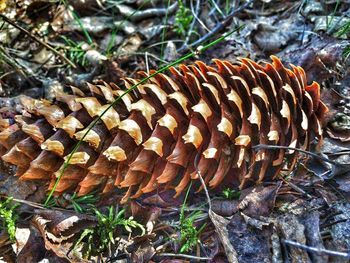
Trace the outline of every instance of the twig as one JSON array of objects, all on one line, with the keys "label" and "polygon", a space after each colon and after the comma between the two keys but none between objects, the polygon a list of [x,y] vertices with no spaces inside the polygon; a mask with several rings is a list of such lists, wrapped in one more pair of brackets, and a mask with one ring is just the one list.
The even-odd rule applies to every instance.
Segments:
[{"label": "twig", "polygon": [[343,219],[335,220],[337,221],[330,222],[326,224],[322,224],[321,223],[320,228],[325,228],[329,227],[333,225],[335,225],[339,223],[342,223],[348,221],[348,219],[344,218]]},{"label": "twig", "polygon": [[148,57],[148,53],[146,50],[145,55],[146,67],[146,71],[148,75],[149,73],[149,64]]},{"label": "twig", "polygon": [[34,40],[36,41],[45,47],[50,50],[62,59],[66,61],[68,64],[74,68],[76,68],[76,65],[70,60],[63,55],[52,47],[37,37],[29,32],[29,31],[18,25],[13,21],[6,17],[5,15],[1,14],[0,13],[0,17],[5,21],[21,31],[26,34]]},{"label": "twig", "polygon": [[311,156],[315,158],[317,158],[328,163],[332,164],[336,166],[347,166],[350,164],[345,164],[334,161],[327,158],[323,156],[321,156],[312,152],[304,150],[298,148],[285,146],[271,145],[260,144],[258,145],[252,146],[252,149],[256,150],[265,149],[278,149],[293,150],[298,151]]},{"label": "twig", "polygon": [[235,14],[239,13],[241,11],[246,8],[249,4],[253,2],[252,0],[249,1],[240,7],[228,14],[225,19],[214,27],[214,29],[213,29],[205,35],[199,39],[192,43],[187,45],[184,45],[177,50],[178,53],[185,51],[195,46],[197,46],[201,44],[209,39],[216,34],[221,30],[228,24]]},{"label": "twig", "polygon": [[166,63],[168,62],[160,58],[154,54],[147,51],[146,51],[146,52],[124,52],[119,54],[121,56],[134,56],[132,55],[139,56],[146,56],[146,53],[147,52],[147,56],[147,57],[151,57],[158,61],[160,61],[162,63]]},{"label": "twig", "polygon": [[282,240],[282,244],[283,243],[287,245],[292,246],[305,250],[309,252],[313,252],[320,255],[324,254],[332,256],[336,256],[345,258],[350,259],[350,253],[334,251],[326,249],[314,247],[312,247],[302,244],[289,240]]},{"label": "twig", "polygon": [[210,2],[211,2],[214,7],[214,9],[216,9],[221,16],[224,17],[224,14],[217,4],[216,1],[211,0]]},{"label": "twig", "polygon": [[[175,12],[177,9],[178,3],[176,0],[172,5],[168,6],[165,8],[151,8],[144,10],[140,10],[136,13],[134,9],[128,6],[120,4],[114,4],[120,14],[126,17],[132,21],[135,22],[146,19],[146,18],[163,16],[167,14],[171,14]],[[147,2],[149,1],[145,1],[143,2]]]},{"label": "twig", "polygon": [[213,259],[212,258],[206,257],[201,257],[195,256],[184,254],[167,253],[159,253],[161,254],[157,254],[157,256],[166,257],[180,257],[189,259],[198,260],[204,260],[208,261]]},{"label": "twig", "polygon": [[[29,79],[30,76],[34,75],[33,72],[31,72],[25,67],[19,64],[16,59],[12,58],[6,51],[3,46],[0,46],[0,59],[4,60],[4,61],[14,69],[24,76],[25,78]],[[0,77],[3,78],[4,76],[4,75]]]},{"label": "twig", "polygon": [[208,202],[209,210],[211,210],[211,200],[209,194],[209,193],[206,186],[204,181],[201,175],[201,172],[196,168],[197,171],[196,171],[200,180],[206,195],[207,201]]},{"label": "twig", "polygon": [[[192,14],[195,19],[192,20],[195,21],[197,20],[200,25],[207,31],[210,32],[210,31],[206,26],[201,20],[198,16],[197,14],[199,13],[197,11],[199,10],[194,11],[193,6],[193,1],[191,1],[191,8]],[[200,0],[197,1],[197,5],[199,8],[200,2]]]},{"label": "twig", "polygon": [[284,181],[287,184],[293,189],[299,193],[305,196],[310,199],[312,198],[312,196],[304,191],[304,190],[299,187],[293,183],[288,181],[283,178],[281,178],[283,182]]},{"label": "twig", "polygon": [[343,212],[341,211],[336,211],[328,213],[326,217],[323,219],[323,223],[321,224],[325,224],[325,222],[326,222],[332,218],[336,217],[335,216],[343,214]]},{"label": "twig", "polygon": [[[197,19],[192,19],[192,21],[189,28],[187,35],[185,39],[185,42],[182,44],[185,46],[187,45],[189,41],[192,34],[193,30],[196,20]],[[194,11],[193,4],[193,0],[190,1],[191,8],[191,12],[196,15],[199,12],[200,0],[197,0],[196,3],[196,8]]]}]

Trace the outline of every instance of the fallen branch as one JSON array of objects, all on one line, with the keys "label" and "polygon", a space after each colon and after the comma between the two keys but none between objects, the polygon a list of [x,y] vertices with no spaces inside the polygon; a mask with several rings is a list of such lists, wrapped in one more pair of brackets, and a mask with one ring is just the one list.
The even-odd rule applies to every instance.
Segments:
[{"label": "fallen branch", "polygon": [[50,50],[55,54],[65,61],[71,66],[74,68],[76,68],[76,66],[72,61],[67,58],[62,54],[46,43],[40,39],[29,32],[29,31],[18,25],[13,21],[2,14],[0,14],[0,17],[5,21],[14,27],[18,29],[30,37],[35,41],[39,43],[45,47]]},{"label": "fallen branch", "polygon": [[288,181],[281,177],[281,180],[287,184],[293,189],[300,194],[305,196],[310,199],[313,197],[311,195],[307,193],[302,189],[293,183]]},{"label": "fallen branch", "polygon": [[282,240],[282,244],[283,243],[287,245],[295,247],[311,252],[315,253],[319,255],[326,255],[342,257],[348,259],[350,259],[350,253],[334,251],[326,249],[314,247],[312,247],[302,244],[289,240]]},{"label": "fallen branch", "polygon": [[185,45],[184,45],[177,50],[178,53],[191,49],[191,48],[199,45],[208,40],[213,36],[215,35],[225,27],[231,20],[234,16],[235,15],[244,9],[248,6],[254,1],[250,0],[240,7],[235,10],[234,10],[229,14],[226,17],[223,21],[219,23],[209,32],[203,36],[201,38],[190,44],[185,43]]},{"label": "fallen branch", "polygon": [[166,257],[178,257],[190,259],[197,260],[204,260],[208,261],[213,259],[211,258],[205,257],[201,257],[195,256],[184,254],[167,253],[159,253],[161,254],[156,254],[157,256]]},{"label": "fallen branch", "polygon": [[350,165],[350,164],[345,164],[334,161],[327,158],[323,156],[321,156],[315,153],[297,148],[293,147],[283,146],[275,145],[271,145],[259,144],[251,147],[255,150],[266,149],[281,149],[298,151],[305,154],[309,155],[315,158],[337,166],[345,166]]}]

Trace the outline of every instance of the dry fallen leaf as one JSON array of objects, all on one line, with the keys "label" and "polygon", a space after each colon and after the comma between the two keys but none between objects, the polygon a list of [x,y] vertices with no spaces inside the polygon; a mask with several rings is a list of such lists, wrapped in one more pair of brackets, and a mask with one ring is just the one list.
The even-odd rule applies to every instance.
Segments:
[{"label": "dry fallen leaf", "polygon": [[17,258],[16,262],[38,262],[43,259],[47,251],[46,252],[44,241],[38,229],[33,226],[29,226],[28,228],[16,228],[16,243],[17,247],[16,249]]},{"label": "dry fallen leaf", "polygon": [[282,184],[281,181],[275,185],[266,187],[260,186],[253,189],[253,191],[244,197],[239,204],[239,208],[241,212],[250,217],[258,219],[262,216],[265,217],[270,215],[274,208],[276,199],[277,193]]},{"label": "dry fallen leaf", "polygon": [[85,262],[78,250],[72,250],[74,241],[78,236],[81,231],[96,224],[96,219],[93,217],[68,211],[48,210],[35,210],[35,215],[32,220],[33,224],[40,232],[41,236],[44,240],[46,250],[51,250],[58,256],[74,262]]},{"label": "dry fallen leaf", "polygon": [[227,227],[230,221],[227,219],[214,213],[210,208],[209,210],[209,216],[211,220],[215,227],[216,232],[218,235],[222,245],[223,245],[228,261],[232,263],[238,262],[237,257],[237,253],[230,241],[228,232]]}]

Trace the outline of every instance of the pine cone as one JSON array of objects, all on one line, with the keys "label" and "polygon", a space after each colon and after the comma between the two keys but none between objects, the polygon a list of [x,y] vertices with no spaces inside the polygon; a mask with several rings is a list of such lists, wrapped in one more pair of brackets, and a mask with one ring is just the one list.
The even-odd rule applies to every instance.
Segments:
[{"label": "pine cone", "polygon": [[[60,174],[64,163],[79,139],[84,140],[74,154],[56,189],[56,194],[77,190],[80,196],[97,189],[105,194],[115,187],[127,189],[124,200],[157,190],[174,188],[176,195],[182,193],[191,180],[198,180],[199,171],[208,187],[215,188],[224,185],[242,188],[276,178],[282,168],[293,169],[297,159],[297,151],[281,149],[274,150],[261,148],[257,152],[251,147],[261,144],[296,147],[307,150],[314,137],[322,138],[321,120],[327,108],[320,100],[320,86],[316,83],[307,86],[304,69],[292,65],[291,70],[284,67],[277,57],[272,57],[273,63],[262,66],[248,59],[241,59],[239,64],[234,65],[226,61],[214,60],[216,67],[208,66],[199,61],[193,65],[170,68],[170,75],[158,74],[125,96],[102,117],[100,122],[83,138],[84,134],[93,120],[107,108],[124,90],[115,84],[89,85],[91,94],[87,95],[73,86],[70,94],[56,93],[56,101],[37,100],[27,97],[22,97],[23,113],[14,117],[15,124],[10,125],[11,120],[5,119],[0,120],[0,139],[2,160],[17,166],[17,175],[24,180],[51,180],[50,190]],[[139,80],[124,78],[125,87],[129,88]],[[144,72],[140,72],[142,78],[148,75]]]}]

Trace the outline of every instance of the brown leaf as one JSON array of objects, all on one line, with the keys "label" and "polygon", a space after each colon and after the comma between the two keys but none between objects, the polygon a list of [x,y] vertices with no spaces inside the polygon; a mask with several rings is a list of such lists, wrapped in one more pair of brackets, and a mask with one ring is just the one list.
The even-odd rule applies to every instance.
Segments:
[{"label": "brown leaf", "polygon": [[41,236],[44,240],[46,250],[51,250],[58,256],[71,261],[85,262],[82,258],[78,251],[72,251],[73,245],[73,241],[78,238],[81,231],[96,224],[96,220],[92,217],[68,211],[48,210],[35,210],[36,215],[33,217],[32,221],[34,225],[40,232]]},{"label": "brown leaf", "polygon": [[154,247],[148,245],[148,246],[139,247],[132,255],[132,262],[142,263],[145,262],[149,262],[151,258],[155,255],[155,251]]},{"label": "brown leaf", "polygon": [[228,232],[227,227],[230,221],[227,219],[214,213],[210,208],[209,211],[209,216],[211,220],[215,227],[216,232],[218,235],[222,245],[223,245],[228,261],[233,263],[236,262],[238,263],[237,257],[237,253],[230,241]]},{"label": "brown leaf", "polygon": [[217,214],[223,216],[231,216],[239,210],[238,205],[239,207],[239,201],[237,200],[213,200],[212,203],[212,210]]},{"label": "brown leaf", "polygon": [[257,219],[261,216],[267,217],[273,210],[275,205],[276,197],[278,191],[281,186],[281,181],[275,185],[266,187],[260,186],[254,188],[252,192],[243,198],[239,204],[239,208],[244,214]]},{"label": "brown leaf", "polygon": [[33,225],[28,228],[16,228],[16,242],[18,251],[17,258],[16,262],[38,262],[43,259],[47,251],[46,252],[44,241],[39,231]]},{"label": "brown leaf", "polygon": [[142,206],[136,202],[132,201],[130,204],[131,214],[136,221],[146,226],[146,233],[151,234],[153,230],[156,221],[161,213],[161,209],[157,207]]}]

